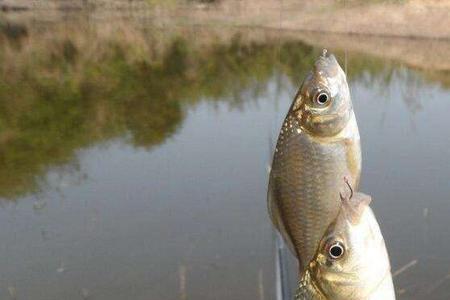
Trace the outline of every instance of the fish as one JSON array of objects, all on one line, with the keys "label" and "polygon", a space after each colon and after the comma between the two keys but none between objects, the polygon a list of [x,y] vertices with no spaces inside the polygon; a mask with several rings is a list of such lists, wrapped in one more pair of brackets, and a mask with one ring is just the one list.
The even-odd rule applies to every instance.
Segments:
[{"label": "fish", "polygon": [[338,213],[340,201],[335,192],[343,189],[342,176],[347,176],[353,187],[357,189],[361,171],[361,161],[360,138],[345,73],[333,55],[324,50],[304,80],[291,105],[281,128],[274,153],[270,172],[267,198],[269,214],[275,227],[281,234],[288,247],[298,259],[300,273],[304,270],[306,265],[312,258],[322,235]]},{"label": "fish", "polygon": [[301,276],[295,297],[296,300],[395,300],[395,292],[393,283],[389,258],[385,243],[378,223],[373,212],[370,207],[371,197],[362,193],[354,193],[351,189],[351,195],[344,198],[341,194],[342,204],[336,218],[330,225],[324,234],[313,258]]}]

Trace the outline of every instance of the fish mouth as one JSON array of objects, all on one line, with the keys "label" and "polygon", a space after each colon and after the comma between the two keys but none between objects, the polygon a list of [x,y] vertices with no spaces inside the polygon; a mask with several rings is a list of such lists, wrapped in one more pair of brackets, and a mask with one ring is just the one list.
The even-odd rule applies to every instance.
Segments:
[{"label": "fish mouth", "polygon": [[317,59],[314,65],[314,72],[315,74],[327,77],[332,77],[336,76],[341,68],[334,55],[328,52],[327,49],[323,49],[322,55]]},{"label": "fish mouth", "polygon": [[351,289],[349,290],[356,291],[361,285],[361,280],[358,275],[350,272],[334,271],[327,271],[327,276],[321,276],[320,272],[319,270],[319,274],[314,274],[314,279],[315,284],[324,296],[325,295],[333,294],[332,291],[340,290],[343,288],[346,290]]},{"label": "fish mouth", "polygon": [[312,134],[318,134],[322,136],[331,136],[336,134],[340,132],[345,126],[350,118],[350,110],[341,110],[335,113],[324,115],[318,114],[313,111],[308,111],[303,114],[302,129]]}]

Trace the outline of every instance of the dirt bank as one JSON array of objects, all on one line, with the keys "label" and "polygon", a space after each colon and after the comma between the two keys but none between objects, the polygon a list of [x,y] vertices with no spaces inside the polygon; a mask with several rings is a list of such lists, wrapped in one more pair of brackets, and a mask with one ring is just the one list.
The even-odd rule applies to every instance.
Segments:
[{"label": "dirt bank", "polygon": [[4,12],[0,17],[26,18],[28,16],[39,19],[66,19],[68,15],[77,12],[87,12],[92,18],[104,20],[122,18],[132,18],[151,19],[161,25],[172,24],[211,24],[251,26],[258,26],[277,29],[285,29],[317,32],[338,33],[419,38],[450,39],[450,0],[372,0],[368,1],[358,0],[267,0],[263,1],[253,0],[217,0],[207,4],[197,1],[169,0],[165,1],[155,0],[81,0],[77,1],[57,0],[43,0],[39,1],[25,0],[0,0],[0,6]]},{"label": "dirt bank", "polygon": [[[220,42],[226,44],[238,33],[247,36],[248,41],[265,42],[269,41],[277,43],[282,40],[301,41],[314,46],[337,50],[361,53],[402,63],[424,71],[450,85],[450,61],[448,57],[450,53],[450,7],[450,0],[434,1],[378,2],[371,4],[362,4],[357,1],[341,1],[321,0],[315,1],[269,0],[258,2],[251,0],[244,1],[224,0],[217,4],[200,4],[152,5],[140,0],[115,0],[106,4],[106,0],[74,1],[61,1],[42,0],[38,6],[31,5],[29,0],[17,0],[16,5],[26,9],[19,11],[10,11],[0,14],[0,30],[5,19],[15,26],[6,27],[9,34],[25,33],[29,30],[47,32],[47,36],[55,32],[51,24],[57,24],[74,28],[95,27],[101,32],[108,31],[115,32],[117,26],[131,33],[137,28],[158,29],[162,38],[170,31],[194,31],[195,43],[208,45]],[[0,4],[5,4],[7,0],[0,0]]]},{"label": "dirt bank", "polygon": [[[215,6],[205,6],[189,19],[202,23],[206,22],[260,26],[272,28],[319,32],[390,36],[394,36],[414,38],[429,38],[450,39],[450,0],[434,1],[430,0],[392,1],[334,1],[330,0],[308,1],[280,0],[250,1],[224,1],[220,4]],[[187,17],[191,14],[186,12]]]}]

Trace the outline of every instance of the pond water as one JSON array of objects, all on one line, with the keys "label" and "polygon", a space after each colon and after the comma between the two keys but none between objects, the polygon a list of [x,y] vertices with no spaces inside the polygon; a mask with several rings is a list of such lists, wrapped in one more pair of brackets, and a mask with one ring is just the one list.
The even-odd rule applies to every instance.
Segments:
[{"label": "pond water", "polygon": [[[36,80],[52,67],[47,65],[33,66],[24,77],[10,78],[3,71],[0,86],[0,196],[0,298],[44,300],[61,299],[155,299],[275,299],[274,236],[266,208],[267,169],[281,123],[302,78],[321,50],[296,41],[276,45],[231,43],[205,52],[182,52],[190,47],[189,39],[174,42],[158,66],[130,63],[118,52],[101,65],[110,64],[106,71],[96,66],[79,83],[70,61],[77,48],[63,42],[63,60],[57,61],[64,81]],[[385,237],[394,272],[415,261],[414,265],[394,278],[399,299],[448,299],[450,295],[450,183],[450,144],[449,131],[450,91],[445,82],[398,63],[349,52],[348,56],[349,82],[362,140],[363,154],[362,190],[373,197],[372,205]],[[345,56],[337,52],[342,65]],[[196,65],[193,75],[189,65]]]}]

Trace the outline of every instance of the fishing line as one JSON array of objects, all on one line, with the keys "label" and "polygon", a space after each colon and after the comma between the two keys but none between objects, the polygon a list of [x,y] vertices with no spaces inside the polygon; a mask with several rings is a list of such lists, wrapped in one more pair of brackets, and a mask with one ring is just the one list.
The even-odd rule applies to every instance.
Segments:
[{"label": "fishing line", "polygon": [[344,61],[344,66],[346,77],[347,75],[347,65],[348,61],[347,54],[347,48],[345,48]]},{"label": "fishing line", "polygon": [[[346,77],[348,72],[347,73],[348,56],[348,52],[347,47],[345,47],[344,52],[344,70]],[[344,1],[344,9],[345,13],[347,13],[346,0],[342,0]],[[347,19],[345,16],[345,27],[347,31],[348,26]]]},{"label": "fishing line", "polygon": [[[281,80],[277,80],[280,76],[279,72],[275,72],[275,77],[276,75],[275,81],[277,86],[274,93],[275,103],[275,109],[271,110],[273,111],[272,118],[269,123],[268,133],[269,133],[268,137],[269,151],[269,158],[267,164],[267,174],[270,174],[272,159],[274,150],[273,135],[274,124],[276,123],[278,110],[277,108],[277,104],[281,100],[279,99],[281,94],[279,91],[281,91]],[[282,0],[279,0],[279,22],[278,35],[276,39],[275,49],[275,53],[274,58],[276,66],[281,66],[281,31],[282,9],[283,4]]]},{"label": "fishing line", "polygon": [[[275,243],[275,294],[276,300],[287,300],[292,299],[289,283],[287,263],[286,260],[284,248],[284,243],[280,235],[277,230],[273,230]],[[277,58],[280,68],[282,63],[281,58],[281,46],[282,14],[283,0],[279,0],[279,24],[277,44],[278,52]],[[272,155],[274,150],[272,137],[269,138],[271,153]],[[274,113],[275,121],[277,118],[277,114],[278,110],[275,108]],[[282,93],[276,93],[276,97],[279,98]],[[282,85],[282,77],[278,82],[278,84]],[[271,165],[269,163],[268,172]],[[280,73],[279,76],[283,76]],[[270,132],[272,133],[272,127]],[[279,99],[276,100],[279,102]]]},{"label": "fishing line", "polygon": [[280,0],[279,13],[279,23],[278,40],[278,63],[282,64],[281,63],[281,39],[282,21],[282,16],[283,0]]}]

